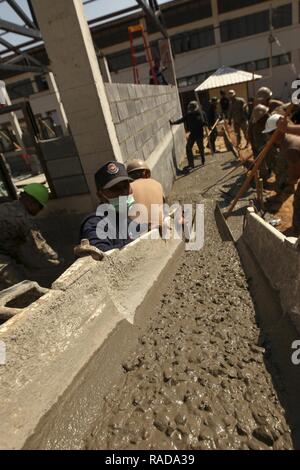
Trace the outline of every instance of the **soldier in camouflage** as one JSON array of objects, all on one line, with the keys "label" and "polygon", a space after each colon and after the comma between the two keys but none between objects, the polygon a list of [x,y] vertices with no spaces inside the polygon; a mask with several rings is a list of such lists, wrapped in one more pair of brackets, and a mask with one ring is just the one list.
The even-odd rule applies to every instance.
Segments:
[{"label": "soldier in camouflage", "polygon": [[50,247],[34,224],[32,218],[38,214],[48,202],[49,195],[47,189],[43,186],[35,183],[26,186],[20,196],[19,200],[1,204],[0,207],[0,290],[11,286],[26,279],[28,270],[34,271],[39,269],[52,267],[60,264],[57,253]]}]

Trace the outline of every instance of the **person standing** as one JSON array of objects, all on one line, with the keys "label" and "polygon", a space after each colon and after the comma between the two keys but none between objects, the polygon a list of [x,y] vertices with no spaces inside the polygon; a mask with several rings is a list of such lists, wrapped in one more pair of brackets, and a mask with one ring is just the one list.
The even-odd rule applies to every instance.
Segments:
[{"label": "person standing", "polygon": [[217,126],[214,127],[215,124],[219,117],[218,106],[218,99],[217,97],[213,97],[210,101],[209,106],[207,112],[207,119],[209,128],[212,129],[210,135],[209,139],[210,141],[210,146],[214,154],[215,152],[216,154],[216,140],[218,136]]},{"label": "person standing", "polygon": [[295,193],[294,191],[293,214],[292,224],[295,235],[300,235],[300,136],[285,133],[278,129],[277,124],[282,120],[282,116],[278,114],[273,114],[267,119],[264,132],[262,133],[272,135],[277,129],[278,135],[275,144],[280,150],[281,155],[287,163],[288,184],[294,189],[295,184],[298,184]]},{"label": "person standing", "polygon": [[206,164],[205,163],[204,136],[204,126],[207,126],[207,121],[205,113],[201,110],[197,102],[198,101],[191,101],[188,105],[187,109],[187,113],[179,119],[175,121],[170,121],[171,126],[180,124],[185,123],[188,131],[189,135],[186,147],[186,151],[188,162],[188,168],[194,168],[194,164],[193,147],[196,141],[202,161],[202,165]]},{"label": "person standing", "polygon": [[152,85],[168,85],[168,83],[163,73],[166,68],[161,68],[161,63],[160,58],[155,58],[154,61],[154,66],[149,72],[150,77],[149,84]]},{"label": "person standing", "polygon": [[229,108],[230,102],[224,90],[222,90],[220,91],[221,99],[220,97],[220,102],[222,117],[225,119],[229,118],[228,117]]},{"label": "person standing", "polygon": [[257,91],[256,100],[257,100],[257,104],[262,104],[268,107],[269,109],[269,113],[272,114],[276,109],[277,108],[281,107],[285,104],[283,102],[279,100],[273,99],[273,94],[271,90],[267,87],[262,87]]},{"label": "person standing", "polygon": [[248,128],[247,105],[245,101],[242,97],[237,97],[235,90],[231,90],[228,92],[230,99],[229,116],[229,125],[231,125],[233,120],[234,130],[236,135],[237,141],[237,145],[240,146],[241,142],[241,131],[243,131],[244,137],[247,142]]}]

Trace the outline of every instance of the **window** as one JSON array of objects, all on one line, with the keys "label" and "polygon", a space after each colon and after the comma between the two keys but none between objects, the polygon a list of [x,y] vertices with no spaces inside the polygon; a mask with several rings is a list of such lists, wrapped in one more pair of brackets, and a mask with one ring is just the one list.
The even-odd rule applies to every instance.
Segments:
[{"label": "window", "polygon": [[[268,31],[270,28],[270,14],[269,10],[264,10],[264,11],[241,17],[231,20],[224,21],[220,23],[221,40],[225,42],[247,36],[249,36]],[[273,27],[276,29],[288,26],[292,24],[292,4],[286,4],[272,10],[272,19]]]},{"label": "window", "polygon": [[272,10],[272,20],[273,26],[275,29],[284,27],[288,26],[292,24],[292,4],[287,4],[276,8]]},{"label": "window", "polygon": [[175,54],[179,54],[184,52],[210,46],[215,44],[214,31],[213,26],[209,26],[207,27],[198,29],[174,35],[171,39]]},{"label": "window", "polygon": [[225,42],[229,41],[243,37],[253,35],[269,30],[269,11],[264,11],[230,20],[224,21],[220,23],[221,40]]},{"label": "window", "polygon": [[[115,72],[132,66],[131,51],[129,49],[114,54],[108,55],[107,59],[110,71]],[[136,57],[138,65],[146,63],[147,61],[145,50],[143,45],[135,46]],[[152,57],[154,58],[160,56],[156,45],[152,43],[151,46]]]},{"label": "window", "polygon": [[255,64],[256,65],[255,69],[257,70],[261,70],[269,68],[269,59],[265,58],[266,59],[261,59],[256,61]]},{"label": "window", "polygon": [[19,81],[15,83],[11,84],[9,84],[6,86],[8,94],[11,100],[13,100],[24,97],[27,97],[35,93],[30,79],[26,79],[26,80]]},{"label": "window", "polygon": [[35,77],[35,81],[39,92],[45,91],[50,89],[49,88],[48,83],[45,76],[44,75],[40,75]]},{"label": "window", "polygon": [[272,63],[274,67],[277,66],[285,65],[291,63],[291,52],[284,54],[273,57],[272,62]]},{"label": "window", "polygon": [[267,0],[218,0],[218,9],[219,13],[223,13],[249,6],[262,3],[266,1]]},{"label": "window", "polygon": [[184,5],[173,6],[169,8],[162,8],[163,17],[167,27],[168,28],[176,27],[177,26],[210,17],[212,16],[211,4],[210,0],[197,0],[192,2],[183,4]]}]

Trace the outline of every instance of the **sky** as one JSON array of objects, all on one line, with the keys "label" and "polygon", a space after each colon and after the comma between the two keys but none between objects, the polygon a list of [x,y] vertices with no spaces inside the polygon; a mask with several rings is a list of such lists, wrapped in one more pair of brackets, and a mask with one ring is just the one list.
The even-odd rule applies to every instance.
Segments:
[{"label": "sky", "polygon": [[[115,12],[133,6],[134,6],[138,3],[134,0],[83,0],[84,6],[84,10],[87,20],[89,20]],[[17,15],[10,7],[5,0],[0,0],[0,18],[4,19],[4,20],[19,24],[24,24]],[[26,42],[29,38],[11,33],[7,33],[2,37],[13,44],[16,45]],[[27,0],[15,0],[29,16],[30,16]],[[158,0],[159,5],[171,0]],[[0,52],[6,49],[0,45]],[[0,35],[2,35],[4,31],[0,30]],[[50,4],[52,0],[47,0]]]}]

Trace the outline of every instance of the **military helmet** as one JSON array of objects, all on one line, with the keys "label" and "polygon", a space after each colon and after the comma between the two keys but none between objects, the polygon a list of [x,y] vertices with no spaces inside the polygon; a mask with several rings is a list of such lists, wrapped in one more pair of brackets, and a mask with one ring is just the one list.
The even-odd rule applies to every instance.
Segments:
[{"label": "military helmet", "polygon": [[213,102],[218,102],[218,97],[214,96],[211,98],[212,103]]},{"label": "military helmet", "polygon": [[197,101],[192,101],[188,103],[188,107],[187,108],[189,112],[197,111],[199,110],[199,106]]},{"label": "military helmet", "polygon": [[264,100],[269,100],[272,96],[273,94],[271,90],[267,87],[262,87],[258,90],[257,95],[257,99]]},{"label": "military helmet", "polygon": [[258,104],[258,105],[254,107],[251,119],[254,124],[256,123],[265,116],[268,112],[268,107],[261,104]]},{"label": "military helmet", "polygon": [[236,94],[235,90],[232,89],[228,91],[228,95],[231,97],[235,97],[236,95]]},{"label": "military helmet", "polygon": [[144,160],[138,159],[133,159],[135,160],[131,160],[127,165],[127,170],[128,174],[140,170],[149,170],[150,172],[150,169],[146,162]]}]

